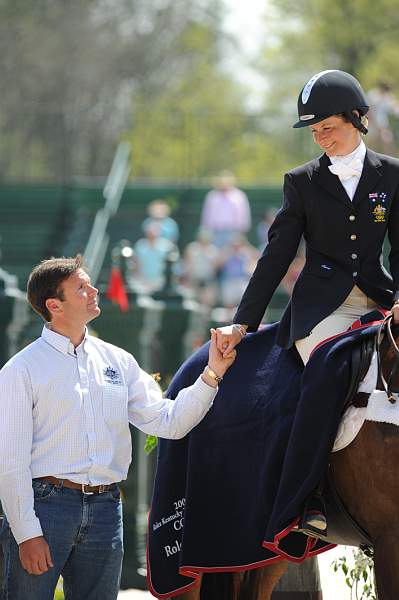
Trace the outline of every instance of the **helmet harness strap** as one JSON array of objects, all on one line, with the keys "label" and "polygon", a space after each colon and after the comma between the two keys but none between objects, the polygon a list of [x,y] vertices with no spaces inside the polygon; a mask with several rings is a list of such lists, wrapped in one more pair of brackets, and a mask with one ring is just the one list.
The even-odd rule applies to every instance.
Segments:
[{"label": "helmet harness strap", "polygon": [[365,135],[368,133],[368,130],[362,122],[360,116],[359,116],[355,113],[349,110],[343,113],[348,120],[352,123],[355,128]]}]

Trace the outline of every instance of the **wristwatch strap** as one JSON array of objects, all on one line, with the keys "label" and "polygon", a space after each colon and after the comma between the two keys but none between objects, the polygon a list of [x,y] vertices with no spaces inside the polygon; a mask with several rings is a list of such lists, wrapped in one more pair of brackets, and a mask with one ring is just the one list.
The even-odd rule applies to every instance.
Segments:
[{"label": "wristwatch strap", "polygon": [[223,377],[218,376],[212,368],[207,365],[206,370],[208,376],[215,380],[218,385],[223,381]]}]

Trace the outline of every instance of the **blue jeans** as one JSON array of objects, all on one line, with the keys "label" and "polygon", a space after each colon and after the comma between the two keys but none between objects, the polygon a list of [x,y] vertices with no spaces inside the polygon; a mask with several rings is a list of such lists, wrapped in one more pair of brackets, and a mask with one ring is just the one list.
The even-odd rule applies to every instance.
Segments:
[{"label": "blue jeans", "polygon": [[53,600],[56,587],[60,574],[63,578],[65,600],[115,600],[118,594],[123,554],[122,508],[118,489],[100,494],[85,495],[79,490],[59,487],[36,480],[33,483],[35,512],[40,521],[44,537],[49,545],[54,567],[42,575],[30,575],[22,567],[19,557],[18,546],[5,519],[2,527],[1,536],[5,561],[5,574],[2,600]]}]

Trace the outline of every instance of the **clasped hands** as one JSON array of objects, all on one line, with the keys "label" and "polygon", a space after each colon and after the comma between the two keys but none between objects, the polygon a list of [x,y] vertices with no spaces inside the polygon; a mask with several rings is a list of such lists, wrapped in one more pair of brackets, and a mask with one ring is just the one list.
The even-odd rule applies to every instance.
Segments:
[{"label": "clasped hands", "polygon": [[[222,345],[218,337],[217,331],[220,330],[211,329],[211,337],[209,349],[208,365],[218,377],[222,378],[227,370],[232,364],[236,357],[236,352],[233,347],[229,349],[226,348],[222,349]],[[209,376],[206,368],[202,376],[203,380],[209,385],[216,387],[216,381]]]},{"label": "clasped hands", "polygon": [[222,353],[223,357],[227,357],[234,351],[235,347],[239,344],[243,337],[243,333],[240,331],[240,327],[244,327],[232,324],[226,326],[220,327],[215,330],[216,334],[216,342],[218,350]]}]

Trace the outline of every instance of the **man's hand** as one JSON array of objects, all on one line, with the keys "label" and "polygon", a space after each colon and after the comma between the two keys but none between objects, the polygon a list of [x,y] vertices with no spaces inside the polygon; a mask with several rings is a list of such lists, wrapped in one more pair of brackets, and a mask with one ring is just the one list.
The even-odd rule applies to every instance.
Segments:
[{"label": "man's hand", "polygon": [[[218,376],[222,378],[227,370],[231,365],[234,361],[236,357],[236,351],[232,350],[228,356],[224,357],[224,356],[217,346],[217,338],[215,329],[211,329],[211,338],[209,350],[209,355],[208,362],[209,366]],[[206,374],[204,378],[206,382],[214,386],[215,381],[208,381],[208,377]]]},{"label": "man's hand", "polygon": [[232,325],[221,327],[216,329],[217,341],[217,346],[220,352],[222,352],[224,357],[228,358],[227,357],[238,344],[241,340],[243,336],[237,328]]},{"label": "man's hand", "polygon": [[393,316],[393,319],[395,324],[399,323],[399,302],[397,301],[396,300],[392,307],[391,311]]},{"label": "man's hand", "polygon": [[22,566],[30,575],[40,575],[48,571],[53,565],[49,547],[43,536],[32,538],[23,542],[19,546],[19,555]]}]

